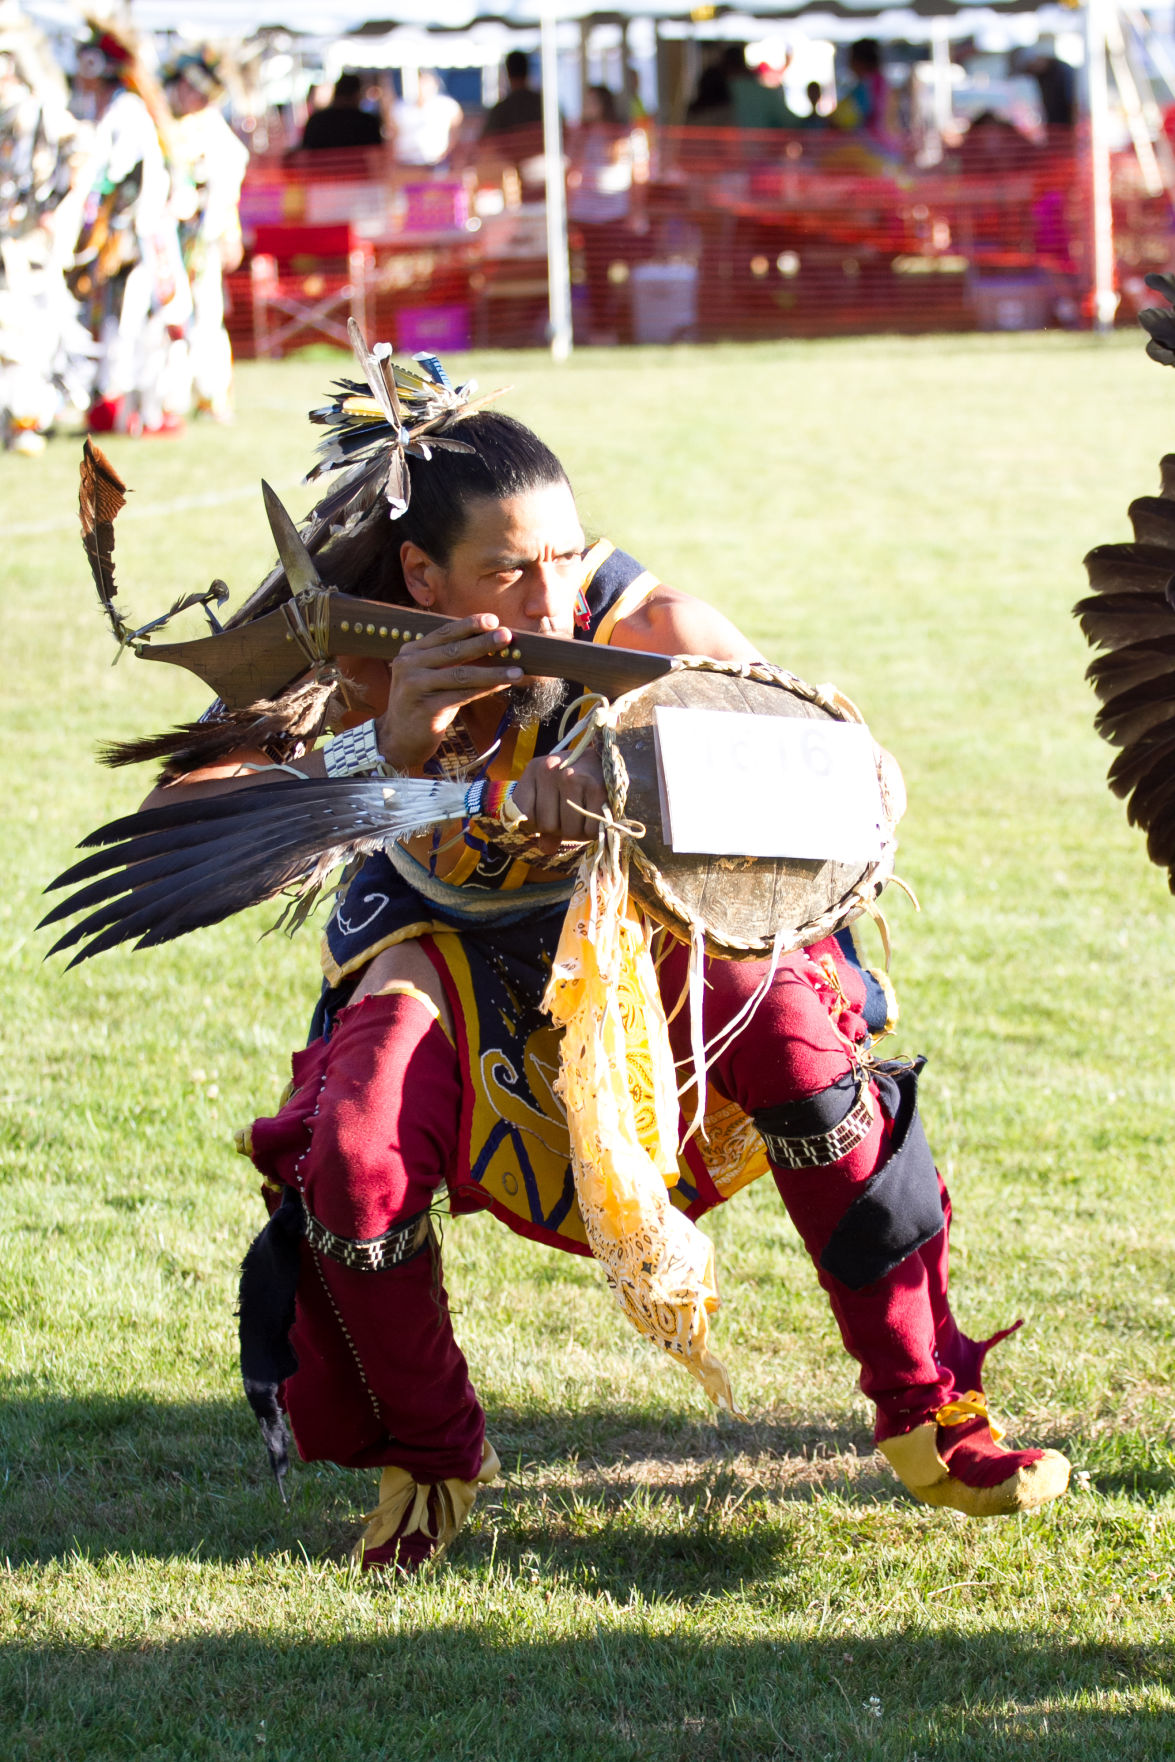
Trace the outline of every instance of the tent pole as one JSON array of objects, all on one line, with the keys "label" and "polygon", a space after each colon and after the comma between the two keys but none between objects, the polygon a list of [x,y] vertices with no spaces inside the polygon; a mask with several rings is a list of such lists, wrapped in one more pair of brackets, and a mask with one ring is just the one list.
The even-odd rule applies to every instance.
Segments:
[{"label": "tent pole", "polygon": [[938,140],[938,149],[941,156],[944,135],[949,131],[953,118],[953,80],[948,21],[936,18],[931,21],[931,55],[933,74],[933,103],[934,125]]},{"label": "tent pole", "polygon": [[548,268],[549,336],[551,354],[554,361],[565,361],[570,354],[572,345],[570,280],[562,138],[558,85],[556,0],[547,0],[541,11],[541,66],[546,203],[546,225]]},{"label": "tent pole", "polygon": [[1086,0],[1085,13],[1086,65],[1089,130],[1091,227],[1092,236],[1093,326],[1100,334],[1111,331],[1118,302],[1114,287],[1115,258],[1110,173],[1106,8],[1114,0]]},{"label": "tent pole", "polygon": [[1115,9],[1107,19],[1107,42],[1115,84],[1126,118],[1146,195],[1152,198],[1163,194],[1165,188],[1151,132],[1157,118],[1147,116],[1140,90],[1130,63],[1120,17]]}]

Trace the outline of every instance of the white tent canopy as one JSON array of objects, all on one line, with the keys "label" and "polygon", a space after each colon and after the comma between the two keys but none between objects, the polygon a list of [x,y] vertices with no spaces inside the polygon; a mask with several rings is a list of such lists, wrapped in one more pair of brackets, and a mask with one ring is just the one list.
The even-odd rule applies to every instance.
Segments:
[{"label": "white tent canopy", "polygon": [[[464,30],[479,20],[494,20],[510,26],[538,26],[546,9],[561,19],[602,18],[640,18],[703,24],[708,34],[737,35],[743,20],[805,16],[807,34],[819,34],[823,20],[874,21],[884,25],[884,35],[897,35],[908,20],[915,39],[926,32],[915,20],[960,18],[969,26],[1015,13],[1049,13],[1052,28],[1074,29],[1076,16],[1070,8],[1039,0],[909,0],[903,7],[887,7],[874,0],[760,0],[750,7],[692,8],[681,0],[550,0],[549,8],[542,0],[366,0],[220,0],[131,0],[129,11],[135,25],[142,30],[169,31],[188,36],[245,37],[267,28],[332,39],[360,27],[409,25],[430,30]],[[63,0],[33,0],[30,10],[60,16],[71,12],[80,19],[82,8]],[[1147,9],[1167,8],[1166,0],[1143,0]],[[700,9],[710,13],[704,20],[697,17]]]},{"label": "white tent canopy", "polygon": [[[557,45],[560,26],[576,28],[578,21],[652,21],[664,32],[750,39],[763,35],[766,22],[801,21],[803,36],[841,38],[868,22],[870,34],[919,40],[980,33],[1003,21],[1010,28],[1017,15],[1034,15],[1035,30],[1071,34],[1077,18],[1071,9],[1029,0],[908,0],[903,8],[886,8],[874,0],[756,0],[746,11],[722,5],[695,9],[683,0],[615,0],[605,8],[596,0],[366,0],[263,0],[131,0],[126,10],[139,30],[239,40],[269,29],[317,39],[315,47],[337,67],[340,40],[354,42],[353,65],[364,65],[364,44],[374,63],[391,64],[388,39],[407,26],[420,33],[421,60],[445,66],[444,34],[464,32],[473,64],[489,54],[492,28],[541,29],[549,210],[561,210],[562,164],[557,79]],[[1096,302],[1099,322],[1108,323],[1114,302],[1109,187],[1108,102],[1105,78],[1107,52],[1114,55],[1109,33],[1118,30],[1118,0],[1086,0],[1082,11],[1086,34],[1092,143],[1092,192],[1095,221]],[[549,230],[553,348],[563,354],[570,342],[566,233],[553,211]],[[29,11],[51,21],[58,34],[74,9],[71,0],[30,0]],[[1137,0],[1133,10],[1168,10],[1168,0]]]}]

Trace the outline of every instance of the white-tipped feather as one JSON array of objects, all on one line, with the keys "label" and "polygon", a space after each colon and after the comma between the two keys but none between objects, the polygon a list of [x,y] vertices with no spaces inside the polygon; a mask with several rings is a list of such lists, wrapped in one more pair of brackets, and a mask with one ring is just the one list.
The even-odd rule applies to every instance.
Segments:
[{"label": "white-tipped feather", "polygon": [[386,817],[384,843],[389,844],[396,840],[414,835],[446,821],[471,817],[480,812],[485,792],[485,785],[438,779],[401,779],[385,784]]},{"label": "white-tipped feather", "polygon": [[132,938],[145,947],[174,938],[280,894],[294,895],[287,926],[301,922],[334,868],[436,826],[496,815],[507,826],[521,819],[498,785],[457,780],[365,777],[266,785],[205,800],[179,800],[110,823],[91,834],[82,847],[91,852],[51,884],[50,890],[86,884],[56,905],[42,922],[46,926],[85,911],[86,915],[59,939],[51,953],[81,947],[77,961]]}]

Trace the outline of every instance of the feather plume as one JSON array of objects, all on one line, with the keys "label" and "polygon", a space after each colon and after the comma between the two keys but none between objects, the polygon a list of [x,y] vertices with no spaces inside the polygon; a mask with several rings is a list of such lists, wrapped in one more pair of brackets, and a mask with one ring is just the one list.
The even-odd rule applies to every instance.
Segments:
[{"label": "feather plume", "polygon": [[[1175,313],[1170,306],[1143,309],[1138,315],[1139,322],[1148,333],[1147,354],[1162,365],[1175,366]],[[1146,286],[1163,295],[1170,304],[1175,306],[1175,277],[1153,273],[1145,277]]]},{"label": "feather plume", "polygon": [[1175,568],[1175,560],[1169,551],[1144,543],[1121,543],[1097,546],[1084,559],[1091,589],[1099,594],[1133,593],[1165,594]]},{"label": "feather plume", "polygon": [[186,799],[118,819],[89,834],[80,847],[91,852],[53,881],[46,891],[85,884],[51,909],[40,928],[82,912],[88,914],[58,939],[50,954],[81,946],[70,965],[129,940],[141,948],[161,944],[293,889],[299,897],[316,892],[339,865],[447,820],[475,817],[486,801],[488,785],[428,779],[346,779],[266,784],[210,798]]},{"label": "feather plume", "polygon": [[245,748],[264,751],[274,749],[294,757],[322,735],[343,711],[335,680],[328,673],[321,678],[298,682],[275,699],[262,699],[233,711],[220,704],[214,713],[159,734],[105,744],[99,751],[101,762],[112,767],[163,761],[159,780],[166,784],[203,767],[219,763]]},{"label": "feather plume", "polygon": [[358,512],[369,512],[382,493],[394,520],[406,511],[410,496],[407,454],[428,460],[433,450],[475,451],[449,431],[455,422],[488,399],[474,400],[475,382],[454,387],[435,356],[418,355],[415,369],[393,361],[387,344],[370,348],[353,318],[347,326],[355,357],[364,374],[364,383],[348,379],[336,382],[332,402],[310,413],[312,421],[328,429],[307,482],[345,466],[347,474],[315,510],[315,519],[344,519]]},{"label": "feather plume", "polygon": [[[1175,499],[1167,495],[1139,497],[1131,505],[1127,512],[1132,524],[1136,544],[1175,553]],[[1175,555],[1171,555],[1172,567],[1175,568]]]},{"label": "feather plume", "polygon": [[1092,660],[1085,675],[1096,687],[1104,702],[1114,694],[1175,670],[1175,634],[1106,652]]},{"label": "feather plume", "polygon": [[1091,595],[1079,601],[1073,610],[1087,639],[1092,646],[1114,649],[1175,634],[1175,615],[1165,597],[1159,594],[1128,593]]},{"label": "feather plume", "polygon": [[122,647],[131,631],[115,604],[117,589],[114,567],[114,521],[126,502],[126,486],[101,450],[87,437],[84,443],[80,473],[79,508],[83,545],[102,606],[108,617],[116,639]]},{"label": "feather plume", "polygon": [[1097,732],[1114,745],[1126,746],[1162,727],[1164,723],[1175,719],[1175,673],[1168,672],[1118,692],[1104,701],[1095,721]]},{"label": "feather plume", "polygon": [[1175,768],[1175,729],[1153,734],[1122,750],[1113,763],[1108,774],[1108,781],[1112,791],[1123,800],[1143,786],[1150,787],[1156,775]]}]

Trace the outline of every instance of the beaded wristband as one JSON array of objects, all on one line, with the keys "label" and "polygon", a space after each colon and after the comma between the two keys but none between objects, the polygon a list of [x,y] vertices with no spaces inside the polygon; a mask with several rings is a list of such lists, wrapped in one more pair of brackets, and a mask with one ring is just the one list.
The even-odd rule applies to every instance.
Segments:
[{"label": "beaded wristband", "polygon": [[472,784],[466,792],[463,817],[493,820],[506,827],[513,828],[523,823],[525,818],[515,806],[512,797],[514,785],[510,782],[485,781]]},{"label": "beaded wristband", "polygon": [[368,720],[330,739],[321,750],[327,775],[333,779],[372,773],[386,776],[388,768],[378,746],[375,720]]}]

